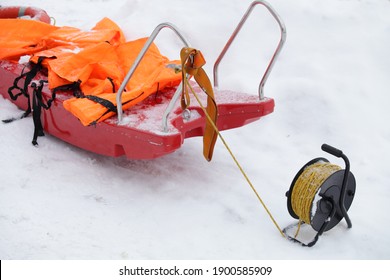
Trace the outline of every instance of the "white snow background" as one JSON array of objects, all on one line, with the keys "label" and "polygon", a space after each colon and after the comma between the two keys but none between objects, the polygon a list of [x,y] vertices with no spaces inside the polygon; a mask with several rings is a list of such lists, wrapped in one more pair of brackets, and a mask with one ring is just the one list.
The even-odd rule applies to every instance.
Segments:
[{"label": "white snow background", "polygon": [[[321,151],[320,144],[327,143],[342,149],[349,158],[357,183],[356,195],[349,212],[354,227],[348,230],[344,220],[337,226],[324,234],[314,248],[304,248],[282,238],[240,173],[219,140],[212,160],[209,164],[202,157],[202,138],[187,139],[179,151],[159,159],[144,161],[104,157],[78,149],[50,136],[39,138],[39,148],[31,146],[33,127],[31,118],[0,125],[0,259],[390,259],[390,180],[389,171],[390,113],[390,0],[268,0],[286,22],[287,42],[265,88],[265,95],[275,98],[275,112],[259,121],[244,127],[222,133],[280,226],[284,227],[296,222],[287,211],[285,194],[298,170],[312,158],[322,156],[343,167],[343,161]],[[180,1],[176,0],[77,0],[63,1],[41,0],[2,0],[0,5],[36,6],[44,9],[55,19],[58,26],[67,25],[89,30],[105,15],[118,23],[130,40],[148,36],[159,23],[169,21],[179,27],[194,47],[202,51],[208,62],[206,69],[211,77],[212,65],[251,1],[247,0]],[[258,5],[220,67],[220,87],[256,93],[259,81],[279,38],[278,26],[264,8]],[[179,57],[180,43],[169,31],[163,31],[156,42],[163,53],[173,59]],[[21,111],[0,97],[0,119],[18,115]]]}]

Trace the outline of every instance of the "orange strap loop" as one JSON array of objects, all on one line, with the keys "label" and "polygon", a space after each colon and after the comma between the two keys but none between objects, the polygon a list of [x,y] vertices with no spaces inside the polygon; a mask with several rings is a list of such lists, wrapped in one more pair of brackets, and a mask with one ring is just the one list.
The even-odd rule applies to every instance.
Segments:
[{"label": "orange strap loop", "polygon": [[[201,52],[198,50],[191,48],[183,48],[180,54],[181,58],[183,91],[181,101],[182,108],[185,109],[190,105],[190,100],[187,86],[188,76],[193,76],[201,88],[207,95],[207,104],[206,108],[207,114],[211,117],[206,119],[206,123],[203,138],[203,153],[206,160],[210,161],[212,158],[214,148],[218,135],[218,134],[215,130],[213,125],[217,123],[218,109],[215,101],[213,88],[209,79],[205,71],[202,67],[206,62]],[[211,120],[213,124],[210,124]]]}]

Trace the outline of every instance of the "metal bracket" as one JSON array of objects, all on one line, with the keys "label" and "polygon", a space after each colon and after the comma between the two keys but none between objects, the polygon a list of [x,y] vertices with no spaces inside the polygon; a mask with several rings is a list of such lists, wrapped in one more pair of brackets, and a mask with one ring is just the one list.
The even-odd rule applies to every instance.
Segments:
[{"label": "metal bracket", "polygon": [[214,65],[213,73],[214,77],[214,87],[218,88],[219,84],[218,77],[218,68],[221,61],[225,55],[229,48],[232,43],[250,15],[255,6],[260,5],[265,6],[278,23],[281,31],[281,37],[278,45],[260,82],[258,92],[260,100],[264,99],[264,94],[263,89],[265,84],[279,54],[285,42],[286,38],[286,28],[281,18],[273,8],[270,4],[265,1],[255,1],[251,3],[251,4],[244,15],[231,36],[216,61]]},{"label": "metal bracket", "polygon": [[[177,27],[170,23],[162,23],[157,26],[152,33],[148,39],[128,72],[121,85],[116,95],[117,109],[118,123],[122,122],[123,118],[122,101],[122,94],[125,88],[147,51],[159,33],[162,29],[167,28],[171,29],[176,34],[186,47],[190,46],[188,42],[179,31]],[[177,93],[176,91],[175,97]]]}]

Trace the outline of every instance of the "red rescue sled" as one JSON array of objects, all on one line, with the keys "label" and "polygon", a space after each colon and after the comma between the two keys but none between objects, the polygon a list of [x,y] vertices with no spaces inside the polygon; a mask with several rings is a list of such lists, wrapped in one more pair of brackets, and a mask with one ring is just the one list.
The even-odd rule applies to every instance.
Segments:
[{"label": "red rescue sled", "polygon": [[[140,103],[122,113],[121,106],[118,106],[118,114],[104,121],[91,126],[83,126],[78,119],[69,112],[65,110],[62,104],[65,99],[72,97],[67,91],[57,92],[56,97],[49,110],[42,110],[41,119],[44,131],[62,140],[80,148],[99,154],[115,157],[124,155],[131,159],[151,159],[160,157],[173,152],[180,148],[186,138],[203,135],[206,121],[203,111],[195,99],[191,101],[191,106],[183,111],[178,101],[182,89],[178,88],[172,88],[151,96]],[[274,100],[263,96],[263,87],[286,38],[285,26],[277,14],[265,1],[255,1],[250,6],[214,65],[214,76],[215,98],[218,105],[218,118],[217,127],[221,130],[236,128],[245,125],[273,112],[274,106]],[[250,94],[218,89],[218,66],[233,41],[253,9],[258,4],[265,6],[271,13],[278,23],[281,30],[281,37],[277,48],[260,83],[258,96]],[[12,100],[8,94],[8,88],[12,86],[15,80],[25,68],[27,63],[17,63],[6,61],[0,61],[0,93],[23,110],[27,109],[26,98],[20,98]],[[161,29],[168,27],[176,33],[187,47],[189,44],[172,24],[162,23],[154,30],[127,76],[124,82],[126,84],[146,51]],[[43,100],[47,102],[52,96],[51,90],[45,85],[42,91]],[[194,87],[205,103],[206,98],[202,91],[199,87]],[[41,74],[33,79],[39,80],[47,78]],[[117,99],[121,100],[120,97],[123,90],[119,89]],[[24,82],[23,79],[19,81],[21,87]]]}]

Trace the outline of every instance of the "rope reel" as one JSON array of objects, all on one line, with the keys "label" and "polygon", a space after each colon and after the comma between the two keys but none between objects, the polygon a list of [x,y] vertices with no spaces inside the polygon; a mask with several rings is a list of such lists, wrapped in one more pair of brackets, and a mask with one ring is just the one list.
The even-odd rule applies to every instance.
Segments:
[{"label": "rope reel", "polygon": [[[348,158],[339,150],[326,144],[322,144],[322,150],[336,157],[342,158],[345,163],[345,167],[344,171],[340,166],[330,163],[326,158],[315,158],[302,167],[296,175],[293,180],[289,190],[286,194],[287,198],[287,207],[289,212],[292,217],[300,221],[296,224],[286,227],[283,231],[288,239],[310,247],[315,245],[322,233],[334,228],[344,217],[349,228],[353,227],[347,212],[351,205],[353,200],[356,188],[356,182],[354,177],[350,170],[350,166]],[[312,241],[305,243],[297,239],[302,224],[310,225],[317,233]],[[294,236],[289,236],[288,231],[294,227],[298,227]]]},{"label": "rope reel", "polygon": [[[207,109],[202,103],[194,90],[188,80],[187,75],[183,75],[183,88],[189,88],[202,109],[207,119],[210,126],[215,131],[213,138],[217,135],[221,140],[249,185],[264,208],[272,221],[283,237],[309,247],[315,245],[320,235],[324,232],[329,230],[338,224],[344,217],[348,225],[348,229],[352,227],[347,211],[350,207],[355,194],[356,184],[354,176],[350,171],[350,166],[348,158],[344,155],[342,151],[326,144],[321,145],[322,150],[335,156],[343,159],[345,163],[345,169],[330,163],[326,158],[316,158],[307,163],[296,175],[286,195],[288,199],[287,203],[288,211],[293,218],[298,219],[297,230],[294,237],[290,236],[287,232],[296,225],[289,226],[282,230],[259,195],[257,191],[239,163],[216,126],[216,122],[209,113]],[[298,234],[302,224],[309,224],[317,233],[313,240],[307,244],[297,239]],[[206,159],[210,159],[205,155]]]}]

